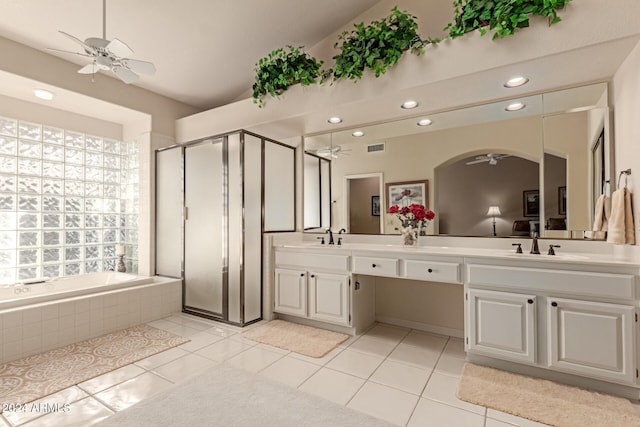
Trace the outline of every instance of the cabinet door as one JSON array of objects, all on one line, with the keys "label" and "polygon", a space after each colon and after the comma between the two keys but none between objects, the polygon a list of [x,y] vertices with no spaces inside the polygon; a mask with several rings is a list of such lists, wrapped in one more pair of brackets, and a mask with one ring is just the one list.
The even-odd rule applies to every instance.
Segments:
[{"label": "cabinet door", "polygon": [[302,270],[275,269],[275,304],[274,311],[276,312],[301,316],[307,316],[307,289],[306,272]]},{"label": "cabinet door", "polygon": [[635,312],[632,306],[555,298],[548,298],[548,335],[549,367],[563,371],[579,373],[598,378],[633,383],[635,375],[635,368],[633,360],[633,327]]},{"label": "cabinet door", "polygon": [[309,272],[309,318],[348,325],[350,321],[349,316],[349,276],[320,273]]},{"label": "cabinet door", "polygon": [[530,295],[469,289],[467,296],[467,312],[469,329],[467,333],[469,351],[499,358],[523,362],[535,363],[536,357],[535,296]]}]

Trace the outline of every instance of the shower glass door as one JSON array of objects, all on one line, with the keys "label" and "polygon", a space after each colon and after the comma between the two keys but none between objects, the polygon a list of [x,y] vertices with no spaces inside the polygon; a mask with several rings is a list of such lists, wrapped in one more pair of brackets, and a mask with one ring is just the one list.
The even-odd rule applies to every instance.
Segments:
[{"label": "shower glass door", "polygon": [[189,146],[185,149],[185,188],[185,224],[184,270],[185,289],[184,304],[187,309],[225,319],[227,315],[227,291],[226,287],[228,270],[227,225],[228,220],[225,188],[227,160],[226,137],[204,141],[200,144]]}]

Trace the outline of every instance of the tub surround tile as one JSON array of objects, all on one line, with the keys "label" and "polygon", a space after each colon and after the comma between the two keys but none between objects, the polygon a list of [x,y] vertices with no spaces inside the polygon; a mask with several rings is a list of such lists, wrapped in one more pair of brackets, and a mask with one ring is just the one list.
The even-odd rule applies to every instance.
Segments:
[{"label": "tub surround tile", "polygon": [[59,317],[59,305],[54,303],[50,303],[42,307],[42,320],[45,321],[56,319]]}]

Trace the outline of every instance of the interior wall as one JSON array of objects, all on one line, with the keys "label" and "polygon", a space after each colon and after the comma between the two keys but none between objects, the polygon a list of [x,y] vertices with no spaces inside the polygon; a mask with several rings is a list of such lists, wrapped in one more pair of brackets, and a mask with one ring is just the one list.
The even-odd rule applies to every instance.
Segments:
[{"label": "interior wall", "polygon": [[372,196],[379,196],[380,186],[379,178],[375,177],[363,178],[349,179],[349,190],[350,206],[356,206],[359,208],[350,210],[349,228],[348,233],[365,234],[376,234],[380,232],[380,216],[372,216]]},{"label": "interior wall", "polygon": [[566,176],[567,170],[567,162],[564,158],[545,153],[544,160],[544,187],[545,185],[544,200],[545,218],[559,218],[566,217],[566,214],[560,214],[559,207],[559,188],[567,186]]},{"label": "interior wall", "polygon": [[614,75],[612,86],[613,85],[615,137],[615,169],[612,179],[612,183],[618,176],[620,170],[632,169],[632,174],[629,178],[628,187],[632,192],[635,222],[636,245],[640,244],[640,186],[636,183],[640,174],[640,122],[637,115],[640,109],[640,53],[640,42]]},{"label": "interior wall", "polygon": [[496,218],[496,235],[501,236],[510,236],[514,220],[532,220],[537,218],[523,216],[523,190],[537,190],[539,186],[539,163],[513,156],[500,159],[496,165],[490,165],[486,162],[467,166],[468,158],[437,170],[438,212],[438,233],[443,234],[451,234],[485,236],[493,236],[493,217],[487,217],[488,206],[499,206],[502,215]]}]

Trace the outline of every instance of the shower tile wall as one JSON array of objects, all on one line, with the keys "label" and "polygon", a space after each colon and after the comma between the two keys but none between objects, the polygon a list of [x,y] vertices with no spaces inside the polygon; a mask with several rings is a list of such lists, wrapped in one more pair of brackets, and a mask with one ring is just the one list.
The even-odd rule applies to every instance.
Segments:
[{"label": "shower tile wall", "polygon": [[137,272],[138,172],[138,151],[136,142],[123,142],[4,117],[0,117],[0,285],[40,277],[56,277],[116,269],[116,244],[124,244],[126,248],[127,271]]}]

